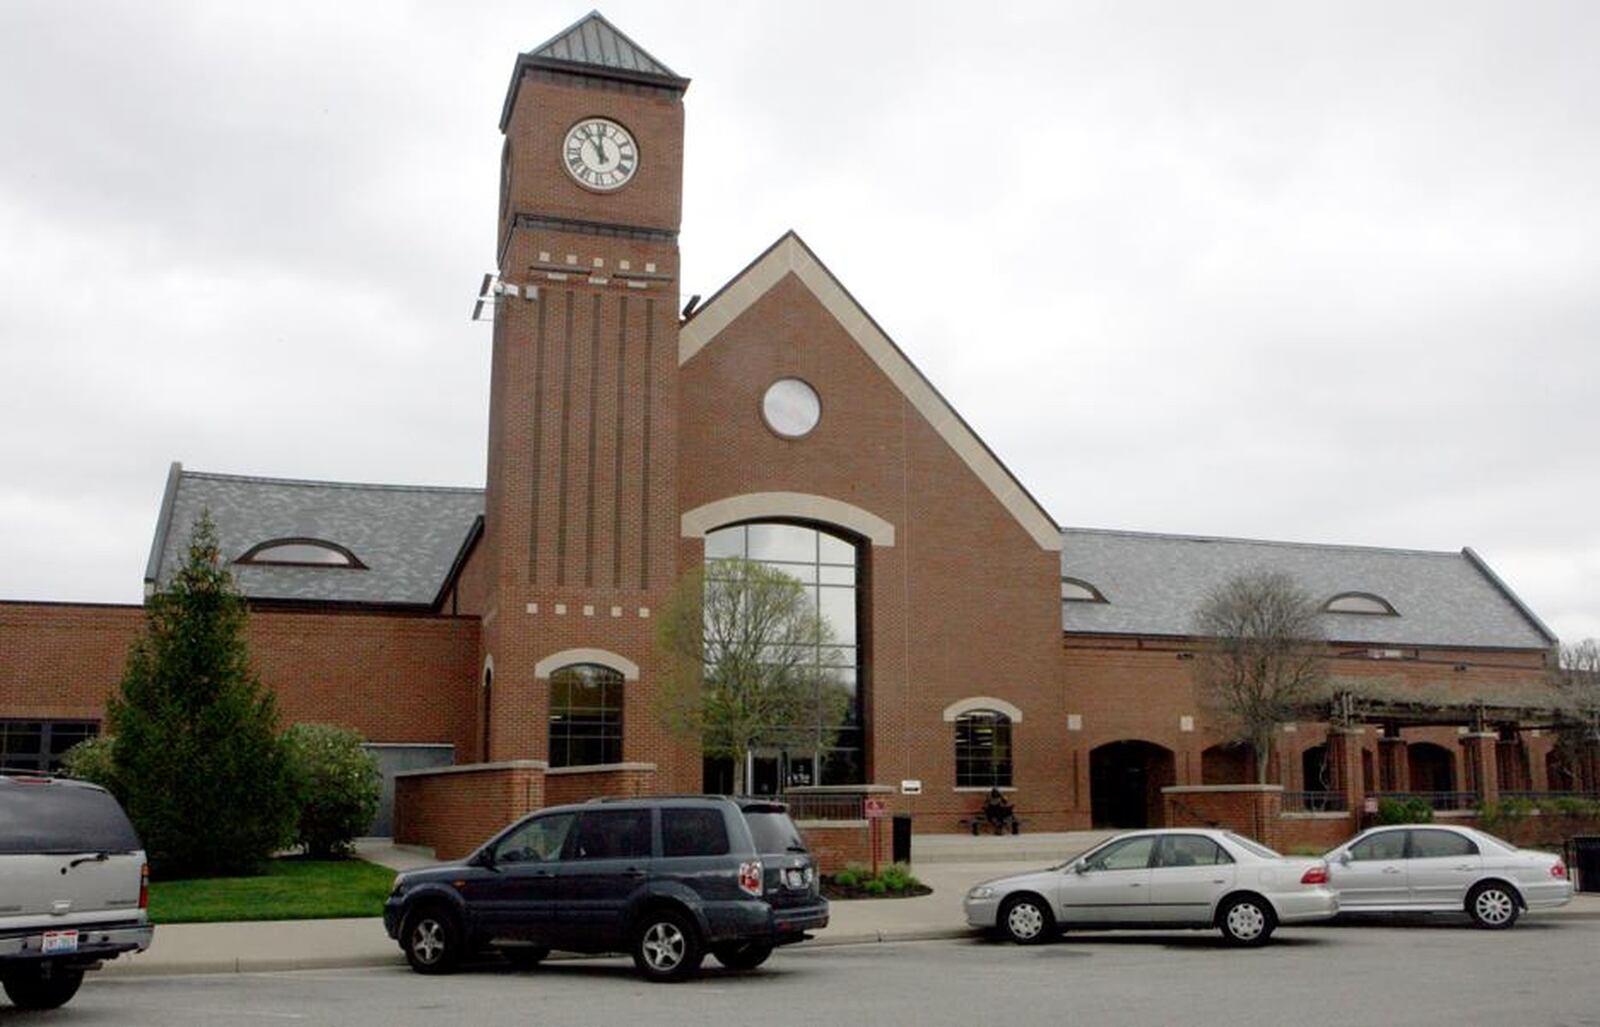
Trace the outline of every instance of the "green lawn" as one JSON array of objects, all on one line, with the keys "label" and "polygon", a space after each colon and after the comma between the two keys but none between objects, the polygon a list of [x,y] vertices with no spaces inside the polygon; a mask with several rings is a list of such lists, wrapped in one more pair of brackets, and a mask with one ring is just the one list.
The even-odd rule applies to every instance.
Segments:
[{"label": "green lawn", "polygon": [[263,876],[191,879],[151,882],[149,916],[155,924],[232,921],[367,917],[381,916],[383,901],[391,889],[396,872],[359,859],[316,861],[301,859],[282,859],[270,861]]}]

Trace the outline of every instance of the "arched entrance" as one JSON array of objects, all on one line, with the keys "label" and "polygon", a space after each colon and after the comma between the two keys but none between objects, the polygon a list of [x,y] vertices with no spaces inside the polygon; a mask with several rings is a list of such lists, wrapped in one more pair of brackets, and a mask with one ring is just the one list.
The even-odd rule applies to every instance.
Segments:
[{"label": "arched entrance", "polygon": [[1202,785],[1215,785],[1247,784],[1255,781],[1255,762],[1253,750],[1249,746],[1235,743],[1221,743],[1205,749],[1201,755]]},{"label": "arched entrance", "polygon": [[1455,792],[1455,755],[1441,745],[1427,742],[1417,742],[1407,746],[1407,754],[1411,790],[1419,792]]},{"label": "arched entrance", "polygon": [[1164,747],[1142,740],[1121,740],[1096,747],[1090,754],[1090,780],[1093,826],[1115,828],[1138,828],[1161,825],[1164,821],[1161,788],[1175,783],[1175,763],[1173,753]]},{"label": "arched entrance", "polygon": [[1301,757],[1302,781],[1302,791],[1311,792],[1328,792],[1334,789],[1334,776],[1328,758],[1327,744],[1318,744],[1303,750]]}]

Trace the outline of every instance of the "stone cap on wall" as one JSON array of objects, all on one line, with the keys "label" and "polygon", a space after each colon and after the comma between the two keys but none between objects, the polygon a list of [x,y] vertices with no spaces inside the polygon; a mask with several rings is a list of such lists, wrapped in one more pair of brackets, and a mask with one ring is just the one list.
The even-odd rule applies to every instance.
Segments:
[{"label": "stone cap on wall", "polygon": [[1284,792],[1284,786],[1279,784],[1229,784],[1225,785],[1209,785],[1165,786],[1161,789],[1164,794],[1227,793],[1251,793]]},{"label": "stone cap on wall", "polygon": [[434,768],[427,768],[396,772],[395,778],[423,777],[450,774],[512,770],[533,770],[548,771],[547,761],[522,759],[487,763],[463,764]]},{"label": "stone cap on wall", "polygon": [[658,769],[656,763],[642,762],[623,762],[619,763],[559,767],[545,769],[547,776],[577,775],[581,774],[619,772],[654,772]]}]

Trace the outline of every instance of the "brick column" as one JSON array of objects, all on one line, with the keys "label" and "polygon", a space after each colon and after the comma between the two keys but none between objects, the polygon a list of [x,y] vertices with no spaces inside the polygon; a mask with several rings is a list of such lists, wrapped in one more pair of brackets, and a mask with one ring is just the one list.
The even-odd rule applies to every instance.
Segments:
[{"label": "brick column", "polygon": [[1463,776],[1468,790],[1477,792],[1480,802],[1486,804],[1497,803],[1499,799],[1498,761],[1497,757],[1498,735],[1493,732],[1471,732],[1461,738],[1463,754]]},{"label": "brick column", "polygon": [[1365,799],[1361,757],[1364,729],[1330,727],[1327,739],[1328,760],[1334,778],[1333,787],[1344,795],[1347,810],[1356,815],[1361,813]]},{"label": "brick column", "polygon": [[1409,772],[1406,743],[1402,737],[1385,735],[1378,739],[1379,753],[1379,771],[1378,792],[1404,792],[1409,790]]}]

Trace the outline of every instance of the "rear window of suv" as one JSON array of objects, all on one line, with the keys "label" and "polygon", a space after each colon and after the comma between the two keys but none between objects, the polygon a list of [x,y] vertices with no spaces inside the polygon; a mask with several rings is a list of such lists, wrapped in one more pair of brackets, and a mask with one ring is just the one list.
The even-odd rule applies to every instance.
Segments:
[{"label": "rear window of suv", "polygon": [[724,855],[731,851],[726,825],[721,809],[668,807],[662,809],[661,817],[663,857],[709,856]]},{"label": "rear window of suv", "polygon": [[744,812],[758,853],[804,852],[808,851],[797,829],[784,808],[775,806],[746,808]]},{"label": "rear window of suv", "polygon": [[137,851],[141,846],[132,825],[114,798],[101,789],[53,782],[0,781],[0,855]]}]

